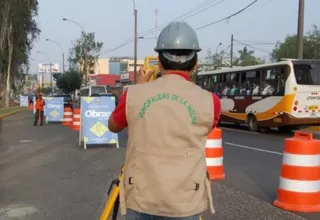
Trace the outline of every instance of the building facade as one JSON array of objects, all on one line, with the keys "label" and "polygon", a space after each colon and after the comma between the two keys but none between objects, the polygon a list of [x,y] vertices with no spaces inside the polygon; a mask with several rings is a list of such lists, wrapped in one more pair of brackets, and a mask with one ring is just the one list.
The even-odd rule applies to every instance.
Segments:
[{"label": "building facade", "polygon": [[[98,59],[95,66],[93,74],[95,75],[98,74],[109,74],[120,75],[121,73],[128,72],[133,72],[134,70],[134,59],[131,57],[112,57],[108,59],[102,58]],[[137,69],[144,65],[144,60],[137,60]]]},{"label": "building facade", "polygon": [[[133,72],[134,70],[134,60],[132,59],[133,60],[128,60],[127,68],[127,72]],[[144,60],[137,60],[137,70],[142,66],[144,65]]]},{"label": "building facade", "polygon": [[105,59],[101,58],[97,60],[94,70],[94,74],[109,74],[109,59]]}]

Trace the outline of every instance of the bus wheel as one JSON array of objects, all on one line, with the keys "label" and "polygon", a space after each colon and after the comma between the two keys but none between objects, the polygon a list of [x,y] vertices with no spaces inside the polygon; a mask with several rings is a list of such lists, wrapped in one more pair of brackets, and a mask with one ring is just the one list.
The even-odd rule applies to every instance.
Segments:
[{"label": "bus wheel", "polygon": [[248,129],[253,132],[257,132],[260,131],[256,117],[253,115],[249,115],[247,119]]}]

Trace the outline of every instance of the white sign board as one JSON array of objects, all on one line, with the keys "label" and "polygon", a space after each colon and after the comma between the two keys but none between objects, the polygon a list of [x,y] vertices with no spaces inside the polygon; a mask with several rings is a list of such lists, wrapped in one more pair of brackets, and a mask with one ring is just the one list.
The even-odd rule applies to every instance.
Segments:
[{"label": "white sign board", "polygon": [[[38,64],[38,72],[41,73],[50,73],[50,72],[54,73],[58,73],[59,71],[59,64],[55,63],[57,64]],[[51,68],[51,72],[50,70]]]},{"label": "white sign board", "polygon": [[120,75],[120,80],[129,80],[130,78],[130,74],[128,73],[124,73]]}]

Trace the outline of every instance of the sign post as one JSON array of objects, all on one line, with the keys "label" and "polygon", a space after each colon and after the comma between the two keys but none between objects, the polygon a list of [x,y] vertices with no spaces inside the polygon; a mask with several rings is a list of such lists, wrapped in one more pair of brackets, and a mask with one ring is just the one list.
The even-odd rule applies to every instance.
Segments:
[{"label": "sign post", "polygon": [[63,121],[64,109],[64,101],[63,97],[47,97],[46,96],[45,101],[44,113],[46,121],[47,124],[51,122],[61,122]]},{"label": "sign post", "polygon": [[101,96],[97,97],[81,97],[81,104],[80,109],[81,115],[80,117],[81,119],[79,135],[79,146],[81,146],[82,141],[84,145],[84,149],[87,149],[87,145],[115,144],[119,149],[118,135],[109,131],[108,126],[108,120],[112,112],[115,108],[115,96]]}]

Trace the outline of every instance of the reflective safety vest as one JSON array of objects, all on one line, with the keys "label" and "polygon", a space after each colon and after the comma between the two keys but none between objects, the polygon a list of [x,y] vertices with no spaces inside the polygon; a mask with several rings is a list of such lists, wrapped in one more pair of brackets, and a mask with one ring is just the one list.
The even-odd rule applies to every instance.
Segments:
[{"label": "reflective safety vest", "polygon": [[36,110],[38,110],[43,111],[44,109],[45,102],[44,99],[37,98],[36,101],[36,105],[35,106]]},{"label": "reflective safety vest", "polygon": [[206,138],[212,129],[214,118],[212,94],[202,89],[193,83],[186,80],[181,76],[172,74],[163,76],[152,82],[140,85],[131,85],[127,90],[126,110],[129,136],[124,167],[123,179],[120,183],[120,203],[121,213],[125,216],[127,208],[140,212],[159,216],[172,217],[181,217],[190,216],[204,212],[209,208],[214,214],[211,191],[211,185],[207,177],[205,155]]}]

